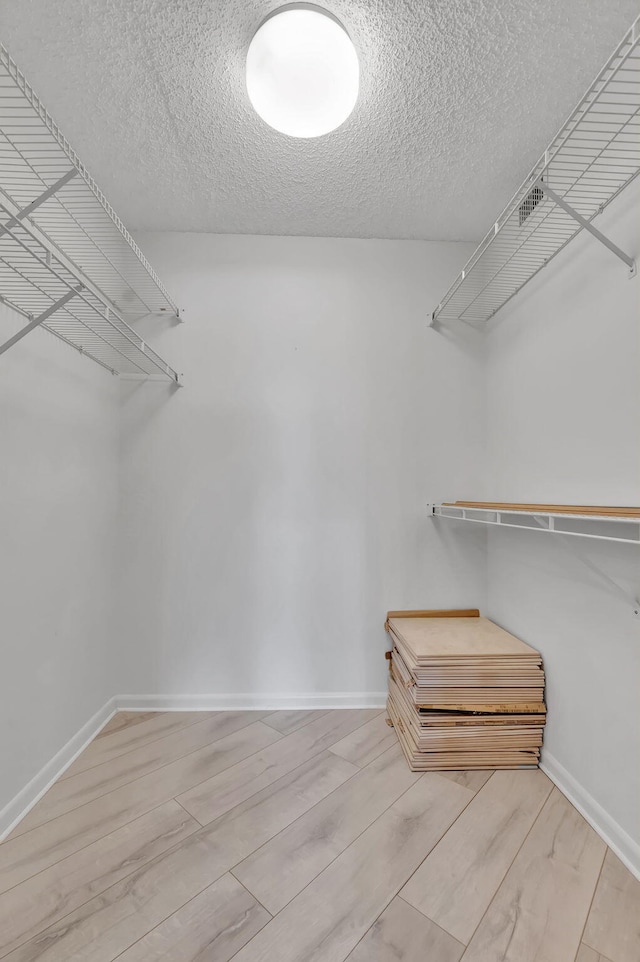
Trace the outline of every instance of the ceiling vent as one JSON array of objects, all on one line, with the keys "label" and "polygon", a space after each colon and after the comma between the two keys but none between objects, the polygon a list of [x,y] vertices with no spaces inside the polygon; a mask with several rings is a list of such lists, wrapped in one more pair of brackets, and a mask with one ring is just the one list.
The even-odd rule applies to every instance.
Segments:
[{"label": "ceiling vent", "polygon": [[544,198],[544,191],[536,185],[527,195],[518,208],[519,226],[522,226],[533,211]]}]

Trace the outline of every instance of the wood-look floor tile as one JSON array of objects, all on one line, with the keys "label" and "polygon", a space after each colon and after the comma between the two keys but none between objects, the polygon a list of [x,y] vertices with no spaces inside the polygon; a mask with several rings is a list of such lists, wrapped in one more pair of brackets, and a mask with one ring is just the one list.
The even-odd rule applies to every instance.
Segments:
[{"label": "wood-look floor tile", "polygon": [[123,754],[140,748],[160,738],[211,717],[218,713],[210,712],[169,712],[167,713],[157,713],[135,725],[124,726],[110,733],[102,734],[87,746],[81,754],[60,778],[66,779],[88,769],[109,761]]},{"label": "wood-look floor tile", "polygon": [[460,941],[467,945],[476,928],[552,789],[551,781],[539,770],[526,771],[497,771],[475,796],[463,813],[401,891],[401,897]]},{"label": "wood-look floor tile", "polygon": [[280,739],[280,734],[258,721],[237,732],[118,789],[24,834],[0,843],[0,892],[4,891],[145,813],[209,777],[212,772],[219,772]]},{"label": "wood-look floor tile", "polygon": [[326,752],[281,779],[211,825],[206,827],[87,903],[7,956],[8,962],[110,962],[228,871],[231,867],[327,795],[358,770],[345,760]]},{"label": "wood-look floor tile", "polygon": [[468,770],[464,771],[445,771],[439,772],[443,777],[447,777],[468,788],[475,792],[479,791],[493,774],[493,770]]},{"label": "wood-look floor tile", "polygon": [[411,962],[459,962],[464,950],[464,946],[397,896],[384,911],[347,958],[347,962]]},{"label": "wood-look floor tile", "polygon": [[269,725],[277,730],[284,735],[288,735],[327,714],[327,710],[281,710],[265,715],[263,719],[264,723]]},{"label": "wood-look floor tile", "polygon": [[612,851],[608,848],[585,930],[583,940],[587,945],[614,962],[640,962],[640,883],[624,865]]},{"label": "wood-look floor tile", "polygon": [[425,774],[297,896],[239,952],[235,962],[342,962],[473,796],[469,790],[434,773]]},{"label": "wood-look floor tile", "polygon": [[176,796],[179,802],[202,824],[206,824],[228,811],[258,791],[292,770],[314,755],[324,751],[346,734],[356,729],[380,712],[376,710],[335,710],[290,735],[282,737],[280,741],[220,774],[200,783],[193,789]]},{"label": "wood-look floor tile", "polygon": [[551,962],[566,962],[575,958],[604,856],[606,845],[562,794],[554,788],[470,942],[463,958],[465,962]]},{"label": "wood-look floor tile", "polygon": [[190,725],[109,761],[58,782],[49,790],[19,825],[15,837],[121,787],[149,773],[167,765],[248,726],[255,720],[251,712],[217,712],[195,724]]},{"label": "wood-look floor tile", "polygon": [[194,898],[118,957],[118,962],[226,962],[269,921],[270,915],[232,876],[226,875]]},{"label": "wood-look floor tile", "polygon": [[604,956],[588,946],[584,943],[581,943],[575,962],[613,962]]},{"label": "wood-look floor tile", "polygon": [[169,802],[52,866],[0,896],[0,956],[4,955],[148,862],[198,830],[200,825],[174,801]]},{"label": "wood-look floor tile", "polygon": [[273,915],[278,912],[328,865],[421,776],[409,770],[400,747],[396,744],[287,828],[233,869],[233,873]]},{"label": "wood-look floor tile", "polygon": [[[69,803],[80,805],[1,843],[0,849],[0,958],[5,962],[230,962],[423,962],[460,962],[494,962],[640,962],[640,884],[595,834],[556,788],[543,803],[545,777],[539,772],[446,772],[420,775],[409,772],[391,730],[383,731],[384,714],[378,711],[344,710],[264,713],[137,713],[114,719],[77,761],[46,801],[50,815]],[[209,822],[202,829],[174,798],[193,798]],[[247,726],[231,733],[225,727],[243,715]],[[509,869],[506,864],[526,833],[527,822],[532,825]],[[383,748],[387,733],[395,740],[392,748]],[[474,920],[480,922],[464,950]]]},{"label": "wood-look floor tile", "polygon": [[393,729],[388,726],[383,712],[369,722],[343,738],[331,747],[332,751],[356,765],[364,767],[397,742],[397,737]]},{"label": "wood-look floor tile", "polygon": [[136,724],[146,721],[163,713],[159,712],[145,712],[117,711],[101,730],[95,738],[99,738],[105,735]]}]

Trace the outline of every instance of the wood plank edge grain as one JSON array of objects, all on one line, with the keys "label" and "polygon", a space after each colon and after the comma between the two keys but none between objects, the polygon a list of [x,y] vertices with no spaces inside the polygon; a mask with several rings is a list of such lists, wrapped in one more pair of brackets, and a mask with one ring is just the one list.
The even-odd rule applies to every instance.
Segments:
[{"label": "wood plank edge grain", "polygon": [[399,618],[455,618],[480,617],[479,609],[457,609],[435,610],[428,609],[426,610],[396,610],[388,611],[385,622],[385,630],[389,631],[389,623],[390,619]]}]

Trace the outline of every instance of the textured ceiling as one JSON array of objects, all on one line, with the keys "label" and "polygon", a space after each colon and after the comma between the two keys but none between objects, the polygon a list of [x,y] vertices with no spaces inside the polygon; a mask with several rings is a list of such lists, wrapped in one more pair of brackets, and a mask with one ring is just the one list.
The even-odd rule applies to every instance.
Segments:
[{"label": "textured ceiling", "polygon": [[282,0],[0,0],[0,38],[130,229],[476,240],[486,231],[638,13],[638,0],[325,0],[325,5],[343,21],[358,48],[361,66],[361,96],[353,114],[341,128],[321,139],[296,141],[272,131],[251,110],[244,84],[244,53],[257,26]]}]

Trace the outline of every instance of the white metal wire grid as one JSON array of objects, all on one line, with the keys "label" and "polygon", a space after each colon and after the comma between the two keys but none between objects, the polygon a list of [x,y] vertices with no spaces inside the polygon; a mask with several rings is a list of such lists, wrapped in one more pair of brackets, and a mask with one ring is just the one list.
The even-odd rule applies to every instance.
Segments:
[{"label": "white metal wire grid", "polygon": [[432,322],[459,319],[470,323],[485,322],[512,297],[582,229],[573,217],[550,199],[543,191],[546,184],[584,219],[591,221],[640,171],[640,17],[634,24],[574,111],[481,243],[432,315]]},{"label": "white metal wire grid", "polygon": [[640,521],[634,518],[606,515],[584,515],[545,511],[467,507],[445,504],[428,505],[429,514],[447,520],[462,521],[471,523],[538,531],[575,537],[635,544],[640,544]]},{"label": "white metal wire grid", "polygon": [[[8,227],[0,237],[0,299],[28,319],[35,318],[49,310],[62,298],[73,291],[73,296],[68,302],[54,311],[41,325],[49,331],[113,373],[142,378],[166,378],[178,382],[178,374],[140,338],[107,302],[78,283],[78,278],[40,242],[28,223]],[[0,204],[3,220],[8,220],[8,211]]]},{"label": "white metal wire grid", "polygon": [[18,209],[23,209],[71,169],[79,173],[32,214],[32,220],[58,248],[62,250],[100,289],[121,313],[142,315],[162,311],[177,313],[177,309],[156,274],[79,159],[32,90],[4,48],[0,45],[0,169],[2,173],[0,189]]},{"label": "white metal wire grid", "polygon": [[[47,314],[42,326],[113,373],[142,378],[167,377],[177,382],[177,373],[149,348],[124,320],[162,312],[177,314],[177,308],[126,229],[3,47],[0,46],[0,299],[29,319]],[[74,297],[54,311],[56,302],[71,291]]]}]

